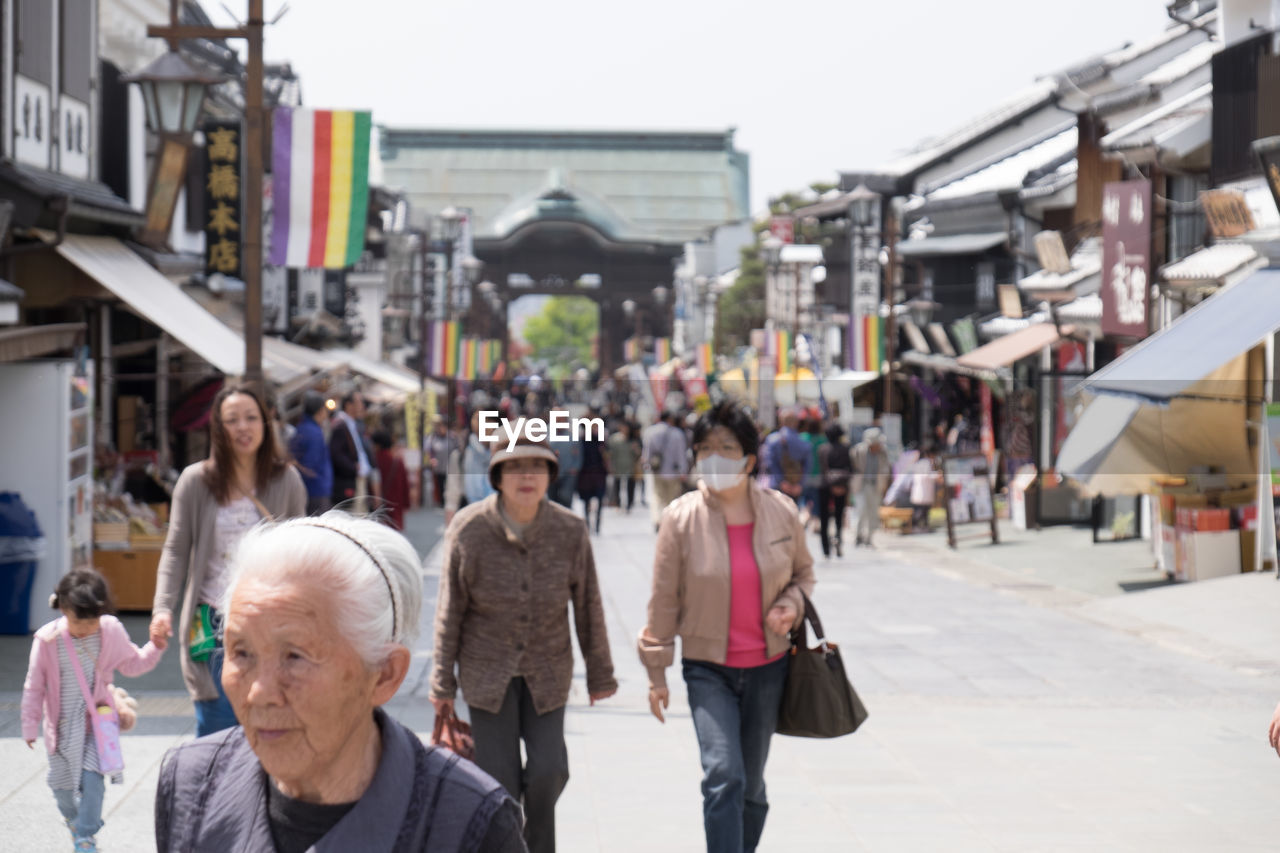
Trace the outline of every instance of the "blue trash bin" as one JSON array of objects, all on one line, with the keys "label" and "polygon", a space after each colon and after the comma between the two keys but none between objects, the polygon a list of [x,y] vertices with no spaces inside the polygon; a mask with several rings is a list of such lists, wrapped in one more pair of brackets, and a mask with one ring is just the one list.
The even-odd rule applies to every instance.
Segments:
[{"label": "blue trash bin", "polygon": [[30,601],[39,559],[43,553],[44,539],[34,514],[23,502],[18,494],[4,491],[0,496],[0,634],[28,634]]}]

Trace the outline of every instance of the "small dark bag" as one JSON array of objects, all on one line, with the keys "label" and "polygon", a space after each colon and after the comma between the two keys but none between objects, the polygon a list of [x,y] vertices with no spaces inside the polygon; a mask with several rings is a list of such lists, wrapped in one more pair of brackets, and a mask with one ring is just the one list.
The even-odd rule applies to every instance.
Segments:
[{"label": "small dark bag", "polygon": [[457,717],[455,713],[451,713],[447,716],[436,714],[431,741],[431,745],[438,745],[450,750],[462,758],[474,761],[474,742],[470,725]]},{"label": "small dark bag", "polygon": [[[847,678],[837,644],[827,642],[819,617],[808,597],[804,595],[805,613],[800,625],[791,632],[790,664],[776,727],[778,734],[815,738],[833,738],[852,733],[867,719],[868,713]],[[806,646],[806,620],[812,628],[818,645],[812,649]]]}]

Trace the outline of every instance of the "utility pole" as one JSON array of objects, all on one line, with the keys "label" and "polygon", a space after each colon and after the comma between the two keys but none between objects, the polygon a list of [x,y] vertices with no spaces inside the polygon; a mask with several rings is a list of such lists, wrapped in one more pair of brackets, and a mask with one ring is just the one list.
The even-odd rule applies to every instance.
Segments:
[{"label": "utility pole", "polygon": [[180,0],[170,0],[170,21],[167,27],[149,26],[146,33],[149,37],[166,39],[173,51],[183,39],[246,39],[248,46],[245,87],[245,177],[244,228],[242,232],[242,271],[245,283],[245,314],[244,329],[245,351],[245,382],[262,389],[262,234],[264,151],[263,88],[264,78],[263,55],[263,0],[248,0],[249,19],[243,27],[227,28],[180,25]]},{"label": "utility pole", "polygon": [[886,233],[888,248],[888,261],[885,271],[885,294],[888,307],[888,315],[885,322],[884,345],[887,368],[884,375],[884,402],[883,411],[887,414],[892,412],[893,377],[893,364],[896,353],[896,321],[894,310],[896,297],[897,233],[897,220],[891,197],[886,202],[885,208],[888,215]]}]

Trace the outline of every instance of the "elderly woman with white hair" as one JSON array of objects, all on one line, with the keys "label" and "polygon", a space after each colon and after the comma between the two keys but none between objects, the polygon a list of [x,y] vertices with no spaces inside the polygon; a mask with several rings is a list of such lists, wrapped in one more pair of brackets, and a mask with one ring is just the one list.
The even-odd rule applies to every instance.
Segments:
[{"label": "elderly woman with white hair", "polygon": [[277,851],[524,851],[519,808],[498,783],[448,750],[424,747],[416,735],[382,710],[406,678],[417,633],[422,594],[419,558],[402,535],[376,522],[332,512],[256,528],[243,538],[224,602],[226,657],[221,681],[241,725],[177,747],[164,756],[155,803],[158,851],[272,850]]}]

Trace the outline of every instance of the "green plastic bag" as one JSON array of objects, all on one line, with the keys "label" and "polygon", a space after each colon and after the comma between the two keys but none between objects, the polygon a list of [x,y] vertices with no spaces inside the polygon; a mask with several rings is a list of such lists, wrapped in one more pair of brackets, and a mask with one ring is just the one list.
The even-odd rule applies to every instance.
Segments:
[{"label": "green plastic bag", "polygon": [[207,662],[218,645],[212,617],[212,607],[207,604],[199,604],[195,610],[190,628],[189,651],[192,660],[196,662]]}]

